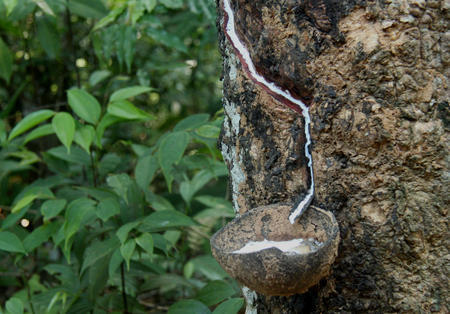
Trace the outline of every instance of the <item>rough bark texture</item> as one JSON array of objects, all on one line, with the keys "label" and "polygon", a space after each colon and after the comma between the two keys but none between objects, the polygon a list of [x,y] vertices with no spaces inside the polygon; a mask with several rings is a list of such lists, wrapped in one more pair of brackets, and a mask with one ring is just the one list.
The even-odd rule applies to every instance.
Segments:
[{"label": "rough bark texture", "polygon": [[[450,2],[442,0],[358,0],[231,0],[240,37],[248,47],[255,64],[260,72],[310,105],[316,185],[316,197],[313,204],[333,212],[340,224],[341,240],[338,256],[330,276],[306,294],[287,298],[256,296],[253,306],[260,313],[341,312],[375,311],[384,312],[449,312],[449,235],[448,228],[449,180],[448,159],[449,129],[448,80],[450,57]],[[280,202],[295,202],[307,188],[308,178],[304,151],[303,118],[277,101],[248,79],[223,32],[223,14],[218,0],[220,47],[224,57],[224,105],[226,116],[221,139],[222,152],[230,170],[234,205],[237,212],[242,213],[254,207]]]}]

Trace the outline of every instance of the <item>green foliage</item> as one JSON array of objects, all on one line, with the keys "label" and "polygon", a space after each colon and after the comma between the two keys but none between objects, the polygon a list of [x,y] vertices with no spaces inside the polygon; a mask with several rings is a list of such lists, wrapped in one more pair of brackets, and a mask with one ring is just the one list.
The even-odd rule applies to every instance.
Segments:
[{"label": "green foliage", "polygon": [[24,313],[24,306],[22,300],[21,300],[17,298],[10,298],[6,303],[6,311],[11,314],[20,314]]},{"label": "green foliage", "polygon": [[161,142],[158,153],[158,160],[170,191],[172,186],[174,165],[179,163],[189,142],[189,134],[185,132],[175,132],[167,135]]},{"label": "green foliage", "polygon": [[94,125],[98,122],[101,112],[101,106],[97,100],[91,95],[85,91],[78,89],[72,89],[67,92],[68,98],[68,102],[72,110],[81,118],[87,122]]},{"label": "green foliage", "polygon": [[17,124],[11,131],[9,135],[8,140],[11,140],[42,122],[46,120],[54,115],[54,112],[51,110],[47,110],[43,109],[45,110],[40,110],[32,113],[28,115]]},{"label": "green foliage", "polygon": [[210,314],[211,312],[206,305],[203,304],[203,303],[196,300],[183,300],[176,303],[170,307],[168,313],[171,314],[183,314],[187,313]]},{"label": "green foliage", "polygon": [[12,68],[13,58],[11,51],[1,38],[0,39],[0,77],[4,79],[5,81],[9,83],[12,72]]},{"label": "green foliage", "polygon": [[244,299],[242,298],[232,298],[230,299],[225,301],[218,305],[216,309],[213,312],[213,314],[234,314],[239,312],[239,311],[242,307],[244,303]]},{"label": "green foliage", "polygon": [[198,292],[196,298],[201,301],[208,306],[216,304],[230,297],[235,294],[235,290],[224,281],[213,281],[210,282]]},{"label": "green foliage", "polygon": [[217,111],[220,103],[219,64],[215,28],[215,5],[213,0],[115,0],[111,1],[93,0],[0,0],[0,81],[0,170],[0,309],[10,313],[82,313],[125,312],[123,297],[127,298],[127,311],[134,313],[145,313],[158,308],[174,313],[237,313],[243,304],[236,284],[220,267],[210,254],[209,236],[234,215],[229,201],[225,199],[227,170],[216,147],[222,116]]},{"label": "green foliage", "polygon": [[14,252],[25,253],[25,248],[24,248],[21,240],[13,233],[6,231],[2,232],[0,232],[0,250],[11,252]]},{"label": "green foliage", "polygon": [[65,112],[60,112],[55,115],[52,120],[52,126],[54,131],[58,138],[61,142],[66,147],[69,154],[70,154],[70,149],[75,133],[75,122],[71,115]]}]

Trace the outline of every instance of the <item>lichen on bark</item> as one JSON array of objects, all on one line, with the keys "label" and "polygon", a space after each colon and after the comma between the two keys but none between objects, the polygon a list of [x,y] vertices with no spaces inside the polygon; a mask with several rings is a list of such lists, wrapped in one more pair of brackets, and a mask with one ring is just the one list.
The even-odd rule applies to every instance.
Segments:
[{"label": "lichen on bark", "polygon": [[[261,73],[309,103],[312,119],[313,154],[316,180],[316,198],[313,204],[334,212],[341,227],[341,245],[332,275],[306,295],[289,298],[268,298],[260,295],[255,303],[260,313],[269,312],[326,311],[447,312],[450,301],[448,279],[448,191],[449,181],[448,158],[449,131],[448,80],[450,57],[449,2],[436,0],[320,1],[233,0],[239,33],[251,52],[251,56]],[[234,206],[241,213],[254,207],[279,202],[295,202],[308,187],[308,179],[304,149],[303,118],[267,94],[249,80],[223,34],[221,12],[219,8],[220,47],[224,58],[224,99],[226,118],[221,140],[225,159],[232,174]]]}]

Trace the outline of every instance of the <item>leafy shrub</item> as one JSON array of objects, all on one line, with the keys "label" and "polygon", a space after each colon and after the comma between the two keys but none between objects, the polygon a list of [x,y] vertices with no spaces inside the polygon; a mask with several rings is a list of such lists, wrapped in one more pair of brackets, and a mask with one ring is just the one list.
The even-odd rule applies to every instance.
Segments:
[{"label": "leafy shrub", "polygon": [[[77,313],[130,312],[209,313],[214,307],[214,313],[231,313],[239,311],[243,303],[236,283],[226,275],[210,255],[209,235],[233,215],[231,204],[225,198],[227,172],[216,146],[222,116],[220,112],[211,116],[218,108],[219,95],[214,5],[213,1],[149,0],[108,1],[108,8],[99,0],[18,0],[0,2],[0,27],[4,32],[0,39],[0,78],[5,84],[0,85],[0,302],[7,313]],[[211,114],[193,114],[205,110]]]},{"label": "leafy shrub", "polygon": [[[233,217],[232,205],[220,197],[210,196],[207,186],[227,174],[227,169],[218,159],[219,154],[215,146],[221,120],[219,115],[211,120],[208,114],[192,115],[180,121],[171,131],[166,133],[152,146],[123,143],[134,154],[125,156],[104,149],[105,134],[112,125],[130,121],[142,123],[155,117],[139,109],[128,100],[151,90],[140,85],[115,91],[111,96],[104,112],[96,99],[84,90],[74,89],[68,91],[68,103],[76,115],[69,112],[37,111],[25,117],[8,133],[2,132],[2,162],[33,165],[41,160],[39,155],[27,149],[26,143],[47,136],[56,135],[63,145],[42,152],[42,160],[52,172],[48,177],[37,179],[19,193],[14,200],[9,213],[1,224],[0,241],[0,255],[3,271],[22,274],[18,283],[15,276],[5,276],[9,286],[23,287],[6,303],[6,307],[23,308],[29,311],[54,313],[100,311],[107,309],[122,310],[124,305],[135,312],[144,311],[149,304],[156,306],[186,297],[194,299],[176,303],[173,308],[175,312],[186,306],[206,309],[228,298],[222,307],[237,308],[242,299],[228,299],[237,294],[236,287],[210,255],[193,256],[194,251],[205,247],[212,229],[221,219]],[[166,188],[153,186],[154,178],[163,175]],[[157,290],[158,303],[151,303],[145,294]]]}]

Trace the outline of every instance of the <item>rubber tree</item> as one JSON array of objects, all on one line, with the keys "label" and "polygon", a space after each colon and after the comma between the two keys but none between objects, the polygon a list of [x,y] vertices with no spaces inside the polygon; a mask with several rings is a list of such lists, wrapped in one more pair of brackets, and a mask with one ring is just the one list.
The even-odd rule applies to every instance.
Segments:
[{"label": "rubber tree", "polygon": [[[448,224],[449,185],[448,158],[449,129],[448,80],[450,57],[450,2],[442,0],[225,0],[230,2],[238,36],[247,49],[258,73],[302,101],[308,106],[311,117],[312,154],[314,163],[315,189],[314,205],[333,212],[340,225],[341,239],[338,256],[330,275],[304,294],[287,297],[267,297],[244,288],[248,313],[347,312],[369,311],[392,312],[448,312],[449,297],[448,268],[449,239]],[[221,150],[230,172],[233,204],[238,215],[257,206],[283,202],[295,203],[305,196],[310,180],[305,153],[305,118],[250,78],[246,68],[226,34],[223,0],[217,0],[220,47],[223,57],[223,80],[225,119],[220,141]]]}]

